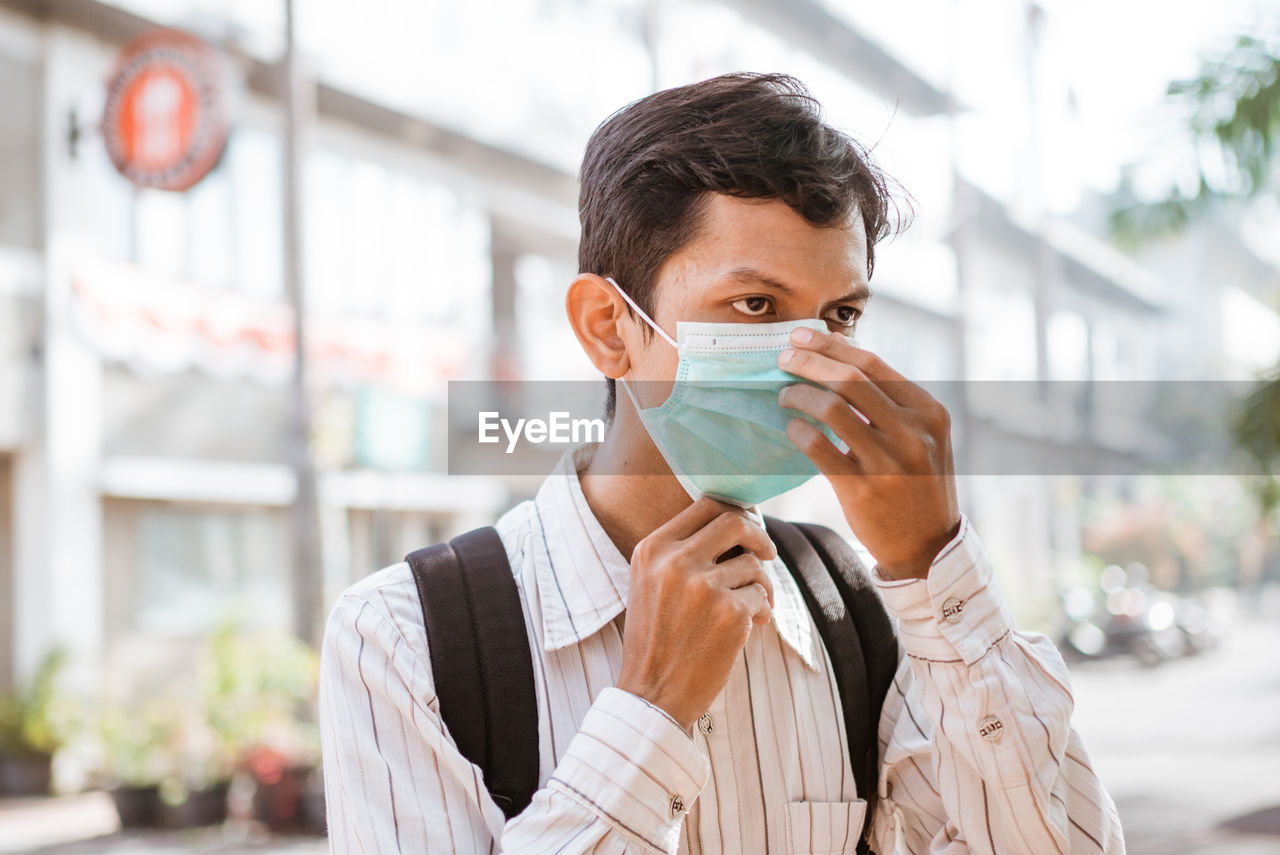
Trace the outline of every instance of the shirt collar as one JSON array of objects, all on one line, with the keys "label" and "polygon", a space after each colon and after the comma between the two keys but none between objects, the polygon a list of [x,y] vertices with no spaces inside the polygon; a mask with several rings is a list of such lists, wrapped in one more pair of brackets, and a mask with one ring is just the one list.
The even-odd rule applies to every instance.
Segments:
[{"label": "shirt collar", "polygon": [[[543,540],[545,560],[536,561],[536,579],[544,626],[544,648],[551,652],[590,637],[625,609],[630,577],[630,564],[605,532],[589,506],[582,491],[579,476],[598,446],[591,442],[568,449],[535,495],[535,535]],[[818,655],[816,631],[798,586],[779,559],[763,564],[776,592],[772,620],[781,638],[796,652],[810,669],[817,670]],[[763,517],[754,506],[747,511],[760,523]]]}]

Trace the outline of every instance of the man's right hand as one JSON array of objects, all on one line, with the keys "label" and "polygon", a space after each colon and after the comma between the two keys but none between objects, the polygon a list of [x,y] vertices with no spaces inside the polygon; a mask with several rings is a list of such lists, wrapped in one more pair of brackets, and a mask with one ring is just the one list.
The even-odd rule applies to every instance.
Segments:
[{"label": "man's right hand", "polygon": [[[688,731],[723,689],[736,658],[745,645],[753,625],[769,623],[774,589],[760,562],[776,557],[776,549],[764,530],[739,509],[704,496],[638,543],[632,555],[621,672],[617,686],[661,708]],[[739,546],[744,551],[717,563],[717,559]]]}]

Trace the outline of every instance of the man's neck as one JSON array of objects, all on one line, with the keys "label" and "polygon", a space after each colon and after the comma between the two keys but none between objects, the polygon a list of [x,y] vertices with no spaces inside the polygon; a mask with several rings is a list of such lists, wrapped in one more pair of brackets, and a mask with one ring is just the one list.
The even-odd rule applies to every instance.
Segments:
[{"label": "man's neck", "polygon": [[637,543],[692,503],[689,495],[676,479],[632,412],[620,408],[616,421],[580,475],[581,488],[589,506],[604,530],[628,561]]}]

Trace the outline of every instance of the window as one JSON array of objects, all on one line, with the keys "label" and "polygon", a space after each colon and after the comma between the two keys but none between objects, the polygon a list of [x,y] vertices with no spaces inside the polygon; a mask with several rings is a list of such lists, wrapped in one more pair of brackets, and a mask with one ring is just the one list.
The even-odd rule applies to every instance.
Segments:
[{"label": "window", "polygon": [[226,169],[218,168],[186,193],[188,208],[186,222],[189,245],[186,274],[191,281],[204,285],[221,288],[233,287],[234,281],[231,189]]},{"label": "window", "polygon": [[232,613],[259,626],[286,626],[290,614],[288,558],[284,536],[285,528],[279,512],[263,509],[185,507],[147,503],[139,507],[135,517],[137,537],[134,618],[136,629],[147,633],[185,636],[206,633]]},{"label": "window", "polygon": [[491,277],[489,223],[483,209],[453,190],[406,170],[393,168],[374,160],[322,148],[309,154],[304,171],[305,274],[309,307],[321,315],[375,317],[398,322],[447,326],[460,332],[482,329],[488,315]]},{"label": "window", "polygon": [[262,129],[242,126],[233,131],[225,157],[232,187],[236,267],[235,280],[238,288],[255,296],[280,297],[284,292],[282,188],[282,145],[277,135]]}]

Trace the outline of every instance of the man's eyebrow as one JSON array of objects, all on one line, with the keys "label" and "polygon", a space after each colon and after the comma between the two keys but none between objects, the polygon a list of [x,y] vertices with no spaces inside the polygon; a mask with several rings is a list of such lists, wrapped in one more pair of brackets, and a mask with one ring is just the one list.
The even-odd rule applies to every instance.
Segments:
[{"label": "man's eyebrow", "polygon": [[[795,289],[789,285],[752,267],[739,267],[726,274],[725,279],[750,284],[755,284],[791,295],[795,293]],[[849,293],[829,302],[834,303],[860,300],[865,301],[870,299],[873,293],[868,285],[859,283]]]}]

